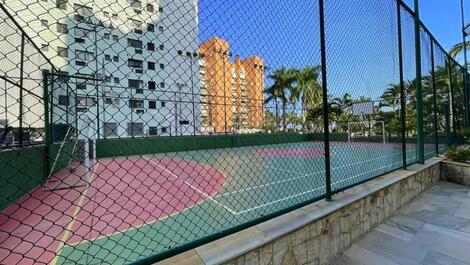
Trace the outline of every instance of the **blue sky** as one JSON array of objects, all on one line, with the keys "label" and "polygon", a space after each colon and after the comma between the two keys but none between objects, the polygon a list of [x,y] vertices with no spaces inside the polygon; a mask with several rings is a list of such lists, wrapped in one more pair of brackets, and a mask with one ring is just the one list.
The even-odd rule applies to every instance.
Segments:
[{"label": "blue sky", "polygon": [[[420,0],[420,6],[421,20],[425,23],[430,30],[443,46],[447,50],[451,49],[454,44],[462,41],[461,29],[460,0]],[[470,23],[470,0],[464,1],[466,16],[466,22]],[[408,5],[413,8],[413,0],[404,0]]]},{"label": "blue sky", "polygon": [[[265,59],[265,64],[274,70],[283,66],[301,68],[307,65],[320,65],[320,53],[318,11],[318,2],[310,0],[264,0],[250,1],[228,0],[199,0],[199,34],[201,42],[213,36],[221,37],[229,41],[231,52],[243,58],[254,55],[258,55]],[[398,83],[398,54],[396,34],[396,0],[371,0],[367,1],[329,0],[325,2],[325,10],[327,38],[327,59],[329,95],[340,96],[348,91],[354,97],[365,96],[375,99],[379,98],[385,90],[388,84]],[[461,40],[459,0],[421,0],[421,18],[446,50]],[[413,23],[411,18],[403,17],[405,78],[414,79],[414,44]],[[413,0],[405,0],[412,8]]]}]

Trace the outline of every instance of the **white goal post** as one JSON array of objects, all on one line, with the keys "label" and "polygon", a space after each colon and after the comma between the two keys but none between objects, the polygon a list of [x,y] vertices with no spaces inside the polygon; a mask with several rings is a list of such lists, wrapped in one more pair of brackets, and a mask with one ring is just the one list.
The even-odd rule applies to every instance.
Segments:
[{"label": "white goal post", "polygon": [[[362,137],[381,136],[383,144],[384,143],[386,143],[386,134],[385,125],[384,121],[377,121],[373,120],[375,121],[348,121],[347,124],[347,128],[348,142],[353,142],[353,140],[358,134],[361,138]],[[372,128],[378,126],[376,125],[380,126],[380,129],[381,135],[379,134],[371,135]],[[360,128],[361,130],[360,131],[354,130],[356,128]]]}]

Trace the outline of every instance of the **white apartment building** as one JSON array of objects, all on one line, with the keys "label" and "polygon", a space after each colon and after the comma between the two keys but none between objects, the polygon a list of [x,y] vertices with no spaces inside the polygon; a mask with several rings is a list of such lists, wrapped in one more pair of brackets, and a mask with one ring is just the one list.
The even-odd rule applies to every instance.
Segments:
[{"label": "white apartment building", "polygon": [[95,126],[94,130],[96,138],[119,137],[170,136],[200,134],[199,64],[196,55],[198,51],[198,19],[197,0],[14,0],[3,2],[37,45],[50,60],[55,67],[71,78],[57,76],[52,84],[53,95],[52,122],[56,124],[69,124],[79,115],[86,113],[94,120]]}]

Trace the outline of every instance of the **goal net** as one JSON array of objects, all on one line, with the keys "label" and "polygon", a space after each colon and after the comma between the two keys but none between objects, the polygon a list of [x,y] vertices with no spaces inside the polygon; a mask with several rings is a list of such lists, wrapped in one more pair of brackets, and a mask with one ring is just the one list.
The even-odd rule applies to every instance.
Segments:
[{"label": "goal net", "polygon": [[89,133],[92,122],[88,116],[84,115],[79,117],[76,127],[72,126],[69,126],[66,132],[63,140],[59,143],[54,144],[50,146],[51,160],[51,166],[45,184],[47,190],[58,190],[89,186],[90,182],[90,157],[95,157],[94,154],[90,155],[90,148],[94,153],[95,147],[95,141],[90,137]]},{"label": "goal net", "polygon": [[386,143],[386,134],[384,121],[349,121],[347,124],[348,142],[377,142]]}]

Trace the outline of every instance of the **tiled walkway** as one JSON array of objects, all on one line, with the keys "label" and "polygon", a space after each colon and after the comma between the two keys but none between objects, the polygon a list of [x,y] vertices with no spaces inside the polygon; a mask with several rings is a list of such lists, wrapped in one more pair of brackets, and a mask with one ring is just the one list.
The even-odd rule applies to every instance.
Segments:
[{"label": "tiled walkway", "polygon": [[436,186],[424,193],[402,209],[394,216],[359,240],[334,261],[331,265],[470,265],[470,188],[445,182],[441,182]]}]

